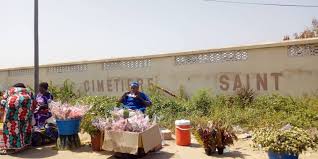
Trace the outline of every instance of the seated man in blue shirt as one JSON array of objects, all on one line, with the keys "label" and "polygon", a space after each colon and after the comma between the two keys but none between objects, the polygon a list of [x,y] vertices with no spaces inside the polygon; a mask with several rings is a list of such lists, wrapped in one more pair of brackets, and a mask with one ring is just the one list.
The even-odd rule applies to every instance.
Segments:
[{"label": "seated man in blue shirt", "polygon": [[135,110],[139,110],[143,112],[145,112],[146,107],[150,106],[152,103],[148,96],[144,93],[139,91],[139,83],[137,82],[132,82],[130,85],[131,90],[128,92],[124,93],[124,95],[120,98],[119,102],[123,104],[125,108]]}]

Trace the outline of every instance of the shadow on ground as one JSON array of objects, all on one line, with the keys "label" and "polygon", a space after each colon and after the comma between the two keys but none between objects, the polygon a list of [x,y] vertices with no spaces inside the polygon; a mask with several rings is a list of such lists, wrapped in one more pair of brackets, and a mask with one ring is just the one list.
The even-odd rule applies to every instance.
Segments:
[{"label": "shadow on ground", "polygon": [[[45,146],[47,147],[32,148],[25,150],[16,154],[8,155],[10,156],[22,158],[26,158],[30,159],[35,158],[44,158],[53,156],[57,155],[57,151],[53,151],[52,148],[52,146]],[[44,152],[46,153],[43,153]]]},{"label": "shadow on ground", "polygon": [[211,155],[214,157],[221,158],[227,158],[229,157],[234,158],[238,158],[245,159],[248,155],[249,157],[249,155],[241,153],[242,152],[236,151],[230,151],[232,152],[227,152],[221,155],[215,154]]},{"label": "shadow on ground", "polygon": [[[170,153],[162,151],[157,151],[159,152],[153,152],[148,154],[144,157],[138,159],[168,159],[169,159],[173,157],[175,155],[172,153]],[[128,156],[123,156],[119,158],[121,159],[137,159],[139,158],[138,157],[130,155],[126,155]],[[115,157],[116,156],[112,156],[106,159],[119,159]]]},{"label": "shadow on ground", "polygon": [[97,153],[101,155],[111,155],[114,153],[107,151],[93,151],[91,146],[89,145],[82,145],[81,147],[76,149],[70,150],[68,150],[73,152],[80,153]]},{"label": "shadow on ground", "polygon": [[192,143],[190,146],[190,147],[195,148],[202,148],[202,146],[201,145],[196,143]]}]

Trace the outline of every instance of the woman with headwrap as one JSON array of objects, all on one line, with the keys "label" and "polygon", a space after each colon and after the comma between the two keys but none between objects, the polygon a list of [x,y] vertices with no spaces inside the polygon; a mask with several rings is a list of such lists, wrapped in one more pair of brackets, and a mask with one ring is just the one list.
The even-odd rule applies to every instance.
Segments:
[{"label": "woman with headwrap", "polygon": [[51,123],[48,123],[47,120],[52,117],[52,113],[50,111],[48,106],[51,101],[53,100],[53,96],[52,95],[48,90],[49,85],[45,82],[41,82],[39,86],[39,93],[38,93],[36,98],[37,106],[34,113],[35,123],[34,128],[33,126],[32,145],[34,146],[38,146],[54,142],[57,140],[58,135],[57,130],[55,125]]},{"label": "woman with headwrap", "polygon": [[145,112],[146,108],[147,107],[151,105],[152,103],[149,97],[144,93],[139,91],[139,83],[137,82],[132,82],[130,85],[130,89],[132,89],[128,92],[124,93],[124,95],[120,98],[119,102],[123,104],[125,109],[139,110],[143,112]]},{"label": "woman with headwrap", "polygon": [[39,93],[38,93],[36,98],[37,106],[35,110],[34,116],[36,121],[35,126],[40,127],[38,128],[42,128],[45,126],[46,122],[46,120],[52,116],[51,112],[49,112],[49,109],[48,104],[53,100],[53,96],[52,95],[48,90],[48,83],[44,82],[41,82],[39,86]]},{"label": "woman with headwrap", "polygon": [[29,146],[31,144],[32,122],[32,116],[33,96],[31,91],[22,83],[18,83],[4,93],[3,97],[1,101],[1,106],[5,108],[5,113],[3,127],[3,136],[4,146],[0,150],[2,154],[13,153],[22,150]]}]

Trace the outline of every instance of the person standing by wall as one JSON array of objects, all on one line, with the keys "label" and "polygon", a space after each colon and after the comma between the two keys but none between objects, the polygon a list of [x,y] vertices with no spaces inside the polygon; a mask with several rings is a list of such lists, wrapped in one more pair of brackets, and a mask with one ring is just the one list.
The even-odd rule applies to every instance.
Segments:
[{"label": "person standing by wall", "polygon": [[33,95],[31,91],[22,83],[18,83],[4,93],[3,97],[0,104],[5,110],[5,114],[3,126],[3,134],[4,148],[0,149],[2,155],[3,154],[14,153],[22,150],[26,148],[31,144],[32,123],[32,119],[33,111],[32,113],[33,99]]}]

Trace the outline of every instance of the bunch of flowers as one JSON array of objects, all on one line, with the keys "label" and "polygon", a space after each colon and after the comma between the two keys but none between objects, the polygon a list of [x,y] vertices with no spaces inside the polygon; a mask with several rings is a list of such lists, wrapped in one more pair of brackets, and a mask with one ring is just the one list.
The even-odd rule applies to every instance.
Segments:
[{"label": "bunch of flowers", "polygon": [[150,127],[153,123],[151,123],[149,117],[144,115],[142,112],[138,111],[123,109],[119,109],[115,108],[111,113],[113,115],[109,118],[97,118],[93,120],[92,125],[96,127],[100,130],[102,131],[106,130],[121,131],[138,132],[142,132]]},{"label": "bunch of flowers", "polygon": [[101,130],[111,130],[112,124],[112,123],[109,118],[105,118],[99,117],[97,118],[96,118],[92,121],[92,125],[98,129]]},{"label": "bunch of flowers", "polygon": [[86,105],[73,105],[75,106],[66,103],[62,104],[61,102],[54,102],[52,101],[49,105],[54,118],[57,119],[62,120],[77,119],[81,119],[90,108],[90,106]]}]

